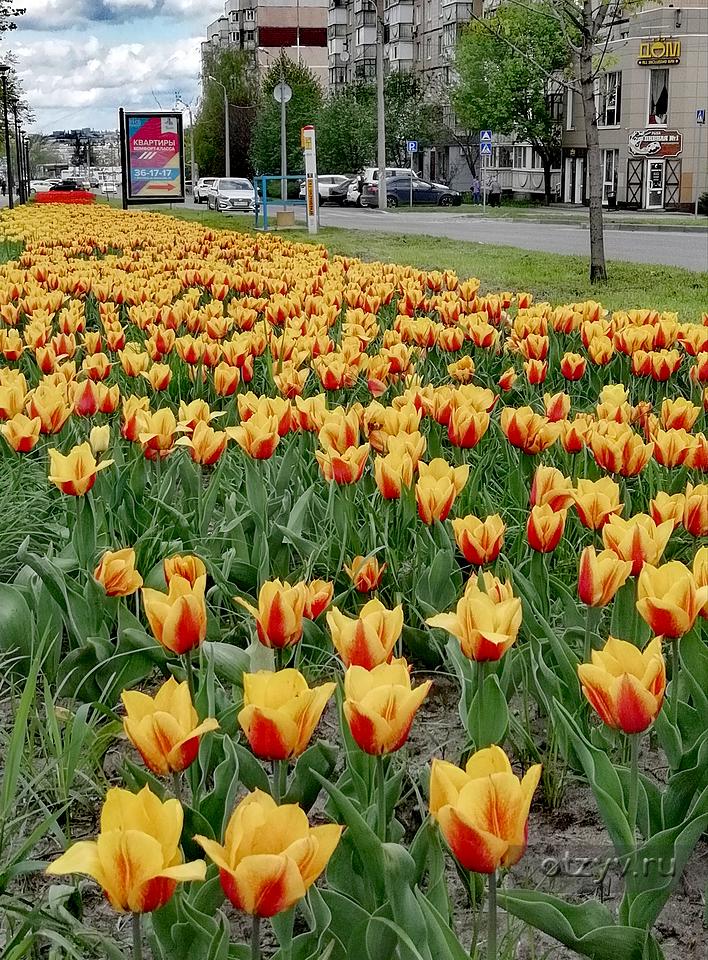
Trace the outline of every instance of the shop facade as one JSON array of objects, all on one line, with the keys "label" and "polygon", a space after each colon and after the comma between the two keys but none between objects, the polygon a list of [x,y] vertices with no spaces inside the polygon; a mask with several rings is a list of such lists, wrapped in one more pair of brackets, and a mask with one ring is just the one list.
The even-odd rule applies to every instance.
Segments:
[{"label": "shop facade", "polygon": [[[640,10],[614,26],[596,82],[596,110],[602,156],[603,201],[606,205],[649,210],[693,210],[698,197],[708,190],[708,132],[705,121],[708,104],[708,7],[694,0],[695,6],[658,6]],[[565,113],[560,195],[565,203],[587,203],[587,154],[583,129],[582,105],[578,94],[568,94]]]}]

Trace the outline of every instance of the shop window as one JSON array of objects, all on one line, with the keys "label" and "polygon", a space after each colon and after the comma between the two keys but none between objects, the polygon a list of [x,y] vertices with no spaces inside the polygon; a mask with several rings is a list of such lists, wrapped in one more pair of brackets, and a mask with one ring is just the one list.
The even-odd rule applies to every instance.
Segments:
[{"label": "shop window", "polygon": [[619,125],[621,110],[621,71],[602,73],[598,79],[597,104],[598,126],[607,127]]},{"label": "shop window", "polygon": [[574,90],[568,88],[566,92],[566,130],[574,130],[574,100],[575,94]]},{"label": "shop window", "polygon": [[649,125],[666,125],[668,112],[669,80],[669,70],[665,68],[650,69],[649,86],[649,100],[648,121]]}]

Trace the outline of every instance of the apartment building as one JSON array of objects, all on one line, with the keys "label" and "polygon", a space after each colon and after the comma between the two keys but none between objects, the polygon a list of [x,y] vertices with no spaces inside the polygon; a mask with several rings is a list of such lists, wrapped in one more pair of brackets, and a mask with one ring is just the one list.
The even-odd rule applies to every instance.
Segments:
[{"label": "apartment building", "polygon": [[[414,71],[422,77],[427,98],[443,105],[447,122],[452,119],[448,104],[448,93],[453,79],[452,64],[459,31],[476,15],[482,14],[482,0],[463,2],[459,0],[384,0],[384,71]],[[376,74],[376,43],[377,33],[375,0],[329,0],[327,27],[329,70],[329,88],[334,91],[356,81],[373,82]],[[453,140],[441,136],[440,144],[427,145],[415,159],[418,171],[432,178],[443,178],[465,189],[469,188],[471,175],[461,149]]]},{"label": "apartment building", "polygon": [[[653,3],[616,22],[612,30],[597,83],[596,103],[603,170],[603,201],[632,209],[668,210],[693,210],[696,198],[708,189],[708,131],[705,123],[708,106],[708,7],[703,0],[686,0],[679,5]],[[578,95],[568,95],[562,156],[562,199],[579,205],[587,201],[587,154],[582,122],[582,106]]]},{"label": "apartment building", "polygon": [[206,27],[207,40],[202,43],[202,58],[223,46],[250,51],[261,69],[267,70],[269,63],[283,51],[292,59],[309,66],[326,87],[328,80],[327,41],[327,0],[226,0],[224,14]]}]

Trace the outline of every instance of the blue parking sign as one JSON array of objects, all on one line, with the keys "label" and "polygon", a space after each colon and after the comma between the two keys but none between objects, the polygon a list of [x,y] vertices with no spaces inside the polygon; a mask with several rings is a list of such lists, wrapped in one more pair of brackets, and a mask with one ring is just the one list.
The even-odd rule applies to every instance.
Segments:
[{"label": "blue parking sign", "polygon": [[408,140],[406,143],[406,150],[408,154],[414,154],[418,152],[418,142],[413,140]]}]

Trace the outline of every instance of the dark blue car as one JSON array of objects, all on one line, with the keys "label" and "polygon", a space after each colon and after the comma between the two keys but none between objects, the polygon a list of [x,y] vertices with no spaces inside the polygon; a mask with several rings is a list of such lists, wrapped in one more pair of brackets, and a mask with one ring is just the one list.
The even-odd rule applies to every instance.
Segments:
[{"label": "dark blue car", "polygon": [[[420,205],[424,204],[446,206],[460,205],[462,201],[461,194],[441,184],[432,183],[423,179],[413,178],[413,205]],[[411,179],[407,176],[390,177],[386,182],[387,196],[387,206],[391,207],[404,206],[410,204]],[[378,183],[365,183],[361,197],[361,205],[374,207],[378,205]]]}]

